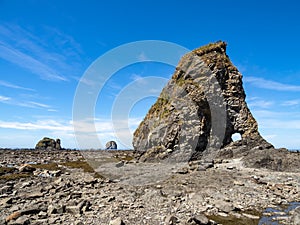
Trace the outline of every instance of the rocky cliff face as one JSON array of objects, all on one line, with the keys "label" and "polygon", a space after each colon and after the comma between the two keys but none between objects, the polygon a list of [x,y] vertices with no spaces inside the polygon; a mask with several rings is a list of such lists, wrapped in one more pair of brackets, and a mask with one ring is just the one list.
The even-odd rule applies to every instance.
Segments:
[{"label": "rocky cliff face", "polygon": [[[150,109],[148,113],[137,129],[134,134],[133,143],[134,149],[141,154],[140,160],[145,161],[167,159],[173,161],[189,161],[193,159],[208,158],[213,158],[226,150],[234,148],[234,146],[244,146],[243,150],[251,149],[255,147],[262,148],[271,148],[272,145],[265,141],[259,133],[257,123],[247,106],[245,99],[246,96],[243,88],[242,75],[232,63],[226,53],[226,43],[222,42],[218,42],[197,49],[183,56],[177,67],[175,72],[171,79],[163,89],[157,101]],[[232,143],[232,135],[236,133],[241,134],[242,140],[237,143]]]}]

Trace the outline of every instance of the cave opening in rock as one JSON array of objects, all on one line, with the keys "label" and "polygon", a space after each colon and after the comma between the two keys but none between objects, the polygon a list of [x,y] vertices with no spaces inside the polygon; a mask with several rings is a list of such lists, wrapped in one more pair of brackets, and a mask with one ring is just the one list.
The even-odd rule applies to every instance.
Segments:
[{"label": "cave opening in rock", "polygon": [[242,138],[240,133],[236,133],[232,134],[232,137],[231,137],[234,142],[237,141],[241,140]]}]

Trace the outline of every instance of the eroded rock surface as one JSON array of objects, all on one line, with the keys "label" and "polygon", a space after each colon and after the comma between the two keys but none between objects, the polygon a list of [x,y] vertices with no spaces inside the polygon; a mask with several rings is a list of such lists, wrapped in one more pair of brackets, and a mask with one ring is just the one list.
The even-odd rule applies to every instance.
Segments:
[{"label": "eroded rock surface", "polygon": [[214,158],[218,155],[218,150],[227,146],[232,142],[232,135],[236,133],[241,134],[243,145],[248,146],[248,149],[259,147],[265,149],[274,147],[262,137],[258,131],[258,125],[246,104],[241,74],[238,70],[231,62],[226,53],[226,43],[222,42],[218,42],[197,49],[183,56],[177,67],[175,72],[171,79],[163,89],[157,101],[151,108],[146,116],[137,129],[134,134],[133,143],[134,149],[142,154],[140,161],[146,161],[167,159],[178,161],[188,161],[192,159],[209,158]]}]

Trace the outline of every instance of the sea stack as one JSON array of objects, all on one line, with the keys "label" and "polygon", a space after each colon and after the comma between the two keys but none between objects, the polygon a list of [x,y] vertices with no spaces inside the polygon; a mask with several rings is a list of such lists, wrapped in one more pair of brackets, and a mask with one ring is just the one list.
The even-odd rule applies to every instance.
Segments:
[{"label": "sea stack", "polygon": [[162,91],[155,104],[151,107],[146,116],[134,133],[133,144],[135,151],[139,153],[141,161],[156,161],[168,159],[178,161],[188,161],[198,159],[213,159],[219,155],[230,146],[234,146],[232,138],[233,134],[238,133],[241,135],[241,139],[235,147],[240,150],[242,146],[248,146],[242,150],[245,151],[255,148],[262,149],[274,148],[260,134],[258,130],[258,124],[248,108],[245,100],[246,96],[243,86],[242,75],[232,63],[226,53],[226,43],[221,41],[198,48],[183,56],[178,65],[172,77]]}]

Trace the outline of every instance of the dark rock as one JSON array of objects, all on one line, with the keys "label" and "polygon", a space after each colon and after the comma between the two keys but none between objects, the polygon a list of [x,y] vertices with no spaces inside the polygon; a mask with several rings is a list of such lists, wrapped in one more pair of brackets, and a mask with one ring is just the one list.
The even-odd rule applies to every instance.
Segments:
[{"label": "dark rock", "polygon": [[222,42],[218,42],[195,50],[182,57],[171,80],[167,84],[162,91],[157,101],[150,109],[148,113],[137,129],[134,133],[133,144],[135,150],[140,153],[140,161],[156,161],[164,159],[175,161],[186,162],[192,160],[204,158],[215,158],[220,150],[234,143],[231,138],[233,134],[240,133],[242,138],[237,144],[241,146],[248,146],[241,151],[247,151],[252,148],[259,146],[264,149],[273,147],[258,133],[258,126],[256,121],[249,110],[245,101],[246,96],[243,88],[242,75],[232,63],[226,53],[226,43]]},{"label": "dark rock", "polygon": [[196,216],[198,217],[192,217],[187,220],[186,225],[207,225],[211,224],[209,220],[205,215],[201,214],[201,215]]},{"label": "dark rock", "polygon": [[123,167],[125,163],[123,162],[125,161],[120,161],[114,165],[118,168],[120,167]]},{"label": "dark rock", "polygon": [[35,149],[40,150],[59,150],[63,149],[61,147],[61,141],[60,139],[56,139],[56,140],[46,137],[45,137],[36,144]]},{"label": "dark rock", "polygon": [[6,185],[0,188],[0,195],[6,194],[7,193],[11,193],[13,189],[13,187],[8,185]]},{"label": "dark rock", "polygon": [[117,148],[117,143],[114,141],[110,141],[106,143],[106,149],[116,150]]}]

